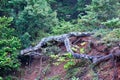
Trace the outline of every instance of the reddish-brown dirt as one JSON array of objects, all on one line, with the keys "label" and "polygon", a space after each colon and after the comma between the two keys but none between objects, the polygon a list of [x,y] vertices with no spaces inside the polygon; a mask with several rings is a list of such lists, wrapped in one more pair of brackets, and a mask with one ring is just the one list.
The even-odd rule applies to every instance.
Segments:
[{"label": "reddish-brown dirt", "polygon": [[[26,80],[34,80],[38,78],[40,78],[37,80],[49,80],[47,79],[52,77],[59,76],[60,76],[60,80],[67,80],[64,78],[66,74],[66,71],[63,66],[64,66],[65,63],[62,63],[58,65],[57,66],[52,64],[53,63],[50,63],[49,59],[48,59],[44,61],[40,58],[35,58],[33,62],[30,64],[32,65],[30,65],[25,68],[24,69],[24,75],[21,76],[21,79]],[[83,80],[90,80],[94,79],[97,80],[98,77],[99,79],[100,80],[120,80],[120,60],[118,59],[116,59],[112,60],[111,58],[111,60],[103,62],[96,67],[96,71],[97,77],[96,79],[95,74],[92,70],[93,69],[88,69],[86,72],[82,72],[82,74],[84,73],[84,75],[78,77]],[[86,53],[90,55],[100,55],[102,56],[107,55],[116,47],[118,46],[114,46],[109,48],[104,44],[100,43],[99,44],[97,40],[91,37],[83,37],[81,38],[71,37],[70,40],[73,45],[77,45],[79,48],[76,52],[80,53],[80,48],[84,48]],[[59,43],[59,47],[63,50],[61,51],[65,51],[66,50],[64,45],[62,44],[60,45]],[[90,65],[86,65],[85,67],[84,65],[84,68],[88,68],[89,66]],[[91,40],[93,43],[92,45],[90,42]],[[116,51],[119,51],[120,49],[116,49]],[[81,66],[80,68],[82,68]],[[83,78],[80,78],[81,77]]]},{"label": "reddish-brown dirt", "polygon": [[[49,60],[43,61],[41,61],[41,58],[36,58],[38,59],[34,59],[34,61],[30,64],[32,65],[24,67],[24,74],[23,72],[24,76],[23,74],[20,79],[29,80],[33,80],[37,79],[38,80],[42,80],[50,78],[55,76],[59,76],[58,75],[64,78],[64,77],[66,73],[66,71],[63,67],[65,63],[62,63],[58,65],[54,65],[49,63]],[[63,79],[61,78],[61,80],[65,80]]]}]

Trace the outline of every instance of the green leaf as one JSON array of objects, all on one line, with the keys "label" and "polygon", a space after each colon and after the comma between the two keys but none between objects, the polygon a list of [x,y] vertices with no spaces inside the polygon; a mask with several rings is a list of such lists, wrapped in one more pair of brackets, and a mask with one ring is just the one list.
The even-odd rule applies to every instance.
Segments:
[{"label": "green leaf", "polygon": [[84,48],[80,48],[80,53],[85,53],[85,49]]}]

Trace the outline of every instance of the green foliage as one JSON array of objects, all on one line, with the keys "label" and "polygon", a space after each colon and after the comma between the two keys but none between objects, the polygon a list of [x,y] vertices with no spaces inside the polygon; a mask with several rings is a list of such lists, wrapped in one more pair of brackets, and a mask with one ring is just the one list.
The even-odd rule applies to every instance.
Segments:
[{"label": "green foliage", "polygon": [[85,1],[87,0],[48,0],[48,1],[50,4],[53,10],[57,11],[57,15],[58,13],[57,17],[61,20],[63,19],[68,21],[69,20],[76,19],[78,16],[78,14],[85,15],[85,11],[84,8],[87,7],[85,6],[91,2],[90,0]]},{"label": "green foliage", "polygon": [[22,47],[24,48],[29,47],[31,42],[30,39],[31,36],[30,35],[28,32],[24,33],[20,38],[21,38],[21,42],[23,46]]},{"label": "green foliage", "polygon": [[60,24],[52,28],[52,33],[55,34],[60,34],[67,33],[73,31],[73,27],[74,28],[72,24],[69,22],[61,21]]},{"label": "green foliage", "polygon": [[52,27],[56,24],[57,20],[55,17],[56,17],[56,13],[54,11],[53,13],[47,2],[46,1],[38,0],[37,1],[31,0],[32,1],[28,0],[27,1],[27,5],[22,12],[20,12],[17,20],[16,23],[17,28],[19,32],[20,33],[22,34],[27,31],[34,39],[37,35],[38,36],[37,34],[41,28],[43,31],[47,31],[49,32],[50,27]]},{"label": "green foliage", "polygon": [[113,29],[113,31],[109,32],[110,33],[106,35],[102,40],[106,42],[115,42],[120,40],[120,28],[115,28],[117,29]]},{"label": "green foliage", "polygon": [[0,76],[0,80],[3,80],[2,76],[1,78]]},{"label": "green foliage", "polygon": [[[45,32],[49,33],[51,32],[51,28],[57,25],[58,23],[58,21],[56,17],[56,12],[53,12],[46,0],[42,1],[44,0],[26,0],[27,4],[24,8],[24,10],[19,12],[19,14],[18,14],[16,19],[15,17],[15,26],[16,32],[19,37],[21,37],[21,36],[28,40],[29,41],[26,43],[22,43],[26,45],[24,45],[25,48],[28,44],[29,46],[28,42],[33,41],[37,39],[39,37],[44,37],[44,35],[40,35],[45,33]],[[26,37],[25,34],[26,36],[26,32],[29,36]],[[24,39],[22,39],[22,42],[24,42]]]},{"label": "green foliage", "polygon": [[100,1],[96,0],[93,0],[91,5],[88,6],[87,9],[90,9],[92,12],[96,14],[96,15],[93,16],[97,17],[95,18],[101,21],[105,21],[113,18],[118,16],[117,13],[117,8],[119,7],[118,2],[119,4],[119,0],[98,0]]},{"label": "green foliage", "polygon": [[118,14],[119,4],[119,0],[92,0],[92,3],[86,7],[86,9],[87,15],[81,17],[81,21],[85,24],[84,25],[88,26],[92,25],[90,26],[96,26],[94,25],[98,26],[103,22],[107,22],[105,21],[115,18],[117,18],[119,13]]},{"label": "green foliage", "polygon": [[74,47],[70,48],[74,51],[76,51],[78,50]]},{"label": "green foliage", "polygon": [[79,23],[75,24],[74,24],[70,22],[62,21],[59,23],[60,24],[54,27],[52,27],[52,33],[55,35],[60,34],[64,34],[70,32],[79,31],[83,31],[81,32],[86,31],[93,30],[93,28],[91,27],[87,27],[80,24]]},{"label": "green foliage", "polygon": [[74,58],[72,57],[74,56],[70,53],[66,53],[65,55],[64,53],[64,56],[70,59]]},{"label": "green foliage", "polygon": [[109,32],[112,30],[108,29],[99,29],[97,30],[93,30],[93,31],[95,34],[93,36],[99,39],[104,37],[109,34]]},{"label": "green foliage", "polygon": [[80,54],[85,53],[85,48],[80,48],[80,53],[82,53]]},{"label": "green foliage", "polygon": [[[91,31],[95,32],[95,36],[100,38],[98,39],[102,38],[101,41],[111,42],[116,41],[120,41],[120,6],[120,1],[118,0],[0,0],[1,5],[0,6],[0,16],[7,16],[11,18],[4,17],[0,17],[0,75],[4,73],[5,72],[13,70],[18,68],[20,64],[19,63],[17,59],[18,51],[19,50],[21,46],[20,41],[22,44],[22,48],[25,48],[31,45],[35,45],[38,41],[45,36],[62,34],[65,33],[76,31],[82,31],[80,32],[87,31]],[[75,65],[76,66],[73,59],[73,56],[70,54],[63,55],[66,57],[62,57],[58,55],[55,55],[61,52],[60,48],[53,46],[52,48],[48,42],[47,46],[48,44],[50,47],[44,49],[43,52],[47,55],[49,55],[57,61],[56,65],[58,65],[62,62],[66,62],[67,63],[63,66],[68,70]],[[73,80],[77,80],[72,73],[75,75],[78,69],[71,71],[70,76],[71,76]],[[78,49],[81,53],[85,53],[85,49],[83,48]],[[9,75],[6,80],[12,80],[12,79]],[[46,71],[50,68],[46,67],[45,71],[43,71],[46,75]],[[75,51],[77,51],[76,48],[71,48]],[[82,65],[85,63],[82,63],[78,65]],[[0,77],[0,80],[2,80],[2,77]],[[104,29],[99,29],[102,28]]]},{"label": "green foliage", "polygon": [[0,18],[0,68],[4,71],[5,69],[5,71],[13,69],[17,69],[19,67],[19,63],[17,59],[16,60],[18,53],[17,55],[18,48],[19,50],[21,45],[20,44],[20,40],[12,34],[14,34],[14,29],[9,27],[10,23],[11,22],[13,18],[1,17]]},{"label": "green foliage", "polygon": [[[47,32],[47,33],[49,32],[50,34],[51,30],[51,27],[53,27],[57,25],[59,23],[57,17],[56,19],[57,14],[54,10],[53,12],[50,6],[47,1],[47,0],[19,0],[2,0],[1,2],[0,0],[1,5],[0,6],[0,16],[11,16],[15,19],[14,20],[12,24],[15,29],[16,33],[16,34],[20,39],[21,37],[21,42],[23,42],[22,45],[23,43],[23,48],[27,47],[31,44],[28,42],[32,42],[34,40],[38,39],[38,37],[43,37],[46,35],[42,35]],[[30,36],[31,37],[27,36],[26,38],[26,34],[27,32]],[[24,40],[27,39],[26,43],[25,44]],[[24,37],[25,39],[22,38]]]},{"label": "green foliage", "polygon": [[18,12],[23,10],[25,5],[26,5],[26,1],[24,0],[1,0],[0,3],[1,3],[0,8],[0,16],[11,16],[16,18],[16,17],[18,13]]},{"label": "green foliage", "polygon": [[64,66],[65,69],[69,69],[74,65],[75,65],[74,59],[73,61],[72,59],[68,61]]},{"label": "green foliage", "polygon": [[1,5],[0,6],[0,16],[7,15],[9,13],[5,13],[9,10],[6,8],[8,4],[7,5],[8,1],[9,0],[0,0]]},{"label": "green foliage", "polygon": [[62,56],[55,55],[51,55],[51,59],[52,58],[57,61],[52,64],[57,65],[58,65],[62,62],[66,62],[64,65],[65,70],[66,69],[70,69],[73,65],[75,65],[74,59],[71,53],[67,53]]},{"label": "green foliage", "polygon": [[[76,27],[75,31],[85,32],[89,32],[95,30],[93,29],[98,29],[98,25],[97,27],[96,25],[91,23],[91,20],[86,19],[82,17],[83,18],[78,18],[74,24],[73,23],[74,27],[75,29]],[[85,16],[84,15],[84,17],[85,17]],[[93,21],[93,23],[94,23],[94,22]]]},{"label": "green foliage", "polygon": [[[85,48],[80,48],[79,46],[75,45],[71,48],[71,49],[76,52],[76,51],[80,50],[78,51],[82,54],[83,53],[85,53]],[[80,44],[82,45],[80,46],[83,46],[87,43],[84,42]]]},{"label": "green foliage", "polygon": [[106,20],[108,21],[101,23],[103,24],[109,28],[113,28],[111,29],[116,28],[120,28],[120,19],[118,18],[114,18],[110,20]]}]

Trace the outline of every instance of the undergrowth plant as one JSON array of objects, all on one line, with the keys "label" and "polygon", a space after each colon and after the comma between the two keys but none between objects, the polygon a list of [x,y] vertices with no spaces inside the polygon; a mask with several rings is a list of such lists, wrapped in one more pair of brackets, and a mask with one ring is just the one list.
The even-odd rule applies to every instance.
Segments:
[{"label": "undergrowth plant", "polygon": [[112,29],[116,28],[120,28],[120,19],[118,18],[114,18],[110,20],[105,21],[107,22],[102,22],[102,24],[103,24],[109,28],[113,28]]},{"label": "undergrowth plant", "polygon": [[102,40],[106,42],[115,42],[120,40],[120,28],[115,28],[117,29],[114,29],[110,32],[108,32],[110,33],[106,35]]},{"label": "undergrowth plant", "polygon": [[57,55],[51,55],[51,59],[52,58],[56,59],[56,62],[52,64],[57,65],[58,65],[63,62],[65,62],[64,67],[66,69],[68,69],[74,65],[75,65],[74,59],[72,55],[73,54],[67,53],[61,56]]},{"label": "undergrowth plant", "polygon": [[19,50],[21,46],[20,41],[14,34],[14,29],[12,28],[10,28],[10,24],[13,19],[14,18],[9,17],[11,18],[4,17],[0,17],[0,76],[5,74],[8,73],[6,74],[10,73],[10,71],[18,69],[20,65],[17,58],[18,54],[18,50]]},{"label": "undergrowth plant", "polygon": [[42,51],[42,53],[48,56],[49,55],[56,55],[61,52],[61,49],[59,47],[55,46],[51,46],[52,44],[51,43],[47,43],[47,46],[49,47],[44,48]]}]

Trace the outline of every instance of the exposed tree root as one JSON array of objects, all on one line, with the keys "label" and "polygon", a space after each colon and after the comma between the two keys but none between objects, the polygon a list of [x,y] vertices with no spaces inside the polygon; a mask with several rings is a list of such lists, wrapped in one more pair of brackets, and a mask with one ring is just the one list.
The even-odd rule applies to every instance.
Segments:
[{"label": "exposed tree root", "polygon": [[[66,39],[70,40],[68,39],[73,36],[78,37],[82,37],[89,36],[93,33],[82,32],[84,33],[78,32],[70,32],[70,33],[56,36],[52,36],[44,38],[34,47],[30,48],[32,47],[22,50],[21,49],[21,53],[22,55],[27,54],[31,54],[29,53],[34,52],[40,50],[43,46],[47,44],[47,42],[56,41],[61,43],[65,43],[66,42],[67,44],[66,40]],[[68,43],[68,47],[70,45],[69,41]],[[66,49],[67,47],[67,46],[66,44]],[[67,50],[68,50],[69,49],[67,49]]]},{"label": "exposed tree root", "polygon": [[81,32],[83,33],[79,32],[70,32],[70,33],[57,36],[52,36],[44,38],[34,47],[25,49],[23,50],[21,50],[21,55],[26,55],[27,53],[27,55],[31,54],[36,55],[42,55],[40,52],[41,48],[49,42],[51,42],[55,41],[59,43],[64,43],[64,44],[66,48],[67,52],[71,53],[74,57],[78,59],[83,58],[89,60],[94,64],[96,65],[102,62],[110,59],[114,56],[115,57],[119,57],[120,56],[120,52],[117,52],[113,54],[114,53],[111,53],[105,56],[91,56],[84,53],[85,54],[82,54],[74,53],[71,48],[71,43],[69,39],[71,37],[85,37],[90,36],[94,33]]}]

